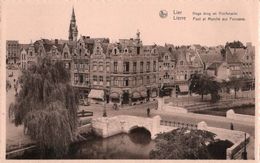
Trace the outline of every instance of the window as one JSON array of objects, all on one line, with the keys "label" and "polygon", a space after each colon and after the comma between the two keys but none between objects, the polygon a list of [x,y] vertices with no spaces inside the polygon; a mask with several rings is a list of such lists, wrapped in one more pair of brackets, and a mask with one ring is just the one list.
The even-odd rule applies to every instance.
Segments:
[{"label": "window", "polygon": [[141,76],[140,79],[140,84],[143,85],[144,84],[143,81],[143,76]]},{"label": "window", "polygon": [[139,56],[140,52],[140,47],[137,47],[137,53]]},{"label": "window", "polygon": [[156,75],[154,75],[153,78],[153,83],[156,83]]},{"label": "window", "polygon": [[153,71],[156,72],[156,61],[153,61]]},{"label": "window", "polygon": [[97,65],[93,65],[93,71],[96,71],[97,69]]},{"label": "window", "polygon": [[249,56],[246,56],[246,59],[249,60]]},{"label": "window", "polygon": [[186,73],[184,79],[187,80],[187,75]]},{"label": "window", "polygon": [[146,67],[146,71],[149,72],[150,72],[150,62],[147,62]]},{"label": "window", "polygon": [[100,85],[101,84],[103,84],[103,76],[99,76]]},{"label": "window", "polygon": [[110,66],[108,64],[106,67],[106,71],[109,72],[110,70]]},{"label": "window", "polygon": [[165,60],[168,60],[168,55],[166,55],[165,58]]},{"label": "window", "polygon": [[146,78],[146,83],[149,84],[150,82],[150,77],[148,75]]},{"label": "window", "polygon": [[84,64],[82,62],[80,65],[80,69],[84,69]]},{"label": "window", "polygon": [[97,80],[97,76],[95,74],[93,77],[93,81],[96,82]]},{"label": "window", "polygon": [[31,50],[30,52],[30,56],[34,55],[33,54]]},{"label": "window", "polygon": [[107,84],[105,85],[110,86],[110,77],[108,75],[106,78],[106,82]]},{"label": "window", "polygon": [[64,58],[67,59],[68,57],[68,53],[66,52],[64,52]]},{"label": "window", "polygon": [[78,83],[78,74],[74,74],[74,82],[75,84]]},{"label": "window", "polygon": [[128,86],[129,83],[128,78],[124,78],[123,82],[123,86]]},{"label": "window", "polygon": [[89,79],[87,74],[85,77],[85,84],[88,85],[89,83]]},{"label": "window", "polygon": [[99,71],[103,71],[104,70],[102,65],[99,65]]},{"label": "window", "polygon": [[124,69],[124,73],[129,73],[129,62],[124,62],[123,65]]},{"label": "window", "polygon": [[77,63],[74,63],[74,69],[77,69]]},{"label": "window", "polygon": [[69,69],[69,63],[65,63],[65,68],[68,69]]},{"label": "window", "polygon": [[117,73],[118,69],[118,63],[116,62],[114,62],[114,73]]},{"label": "window", "polygon": [[83,82],[83,74],[80,74],[79,77],[79,81],[81,85]]},{"label": "window", "polygon": [[96,48],[96,54],[99,54],[97,55],[101,54],[100,49],[100,47],[98,45]]},{"label": "window", "polygon": [[128,53],[128,49],[126,47],[124,50],[125,53]]},{"label": "window", "polygon": [[85,70],[88,70],[89,66],[88,68],[88,63],[85,63],[84,68],[85,66]]},{"label": "window", "polygon": [[135,76],[133,79],[133,86],[136,86],[137,84],[137,78]]},{"label": "window", "polygon": [[185,63],[182,61],[180,61],[180,65],[183,65]]},{"label": "window", "polygon": [[80,48],[79,51],[80,56],[81,56],[82,50]]},{"label": "window", "polygon": [[114,51],[114,54],[117,54],[117,49],[115,47],[113,51]]},{"label": "window", "polygon": [[143,73],[143,64],[145,63],[141,62],[140,63],[140,72]]},{"label": "window", "polygon": [[118,78],[116,76],[114,79],[114,85],[117,86],[118,86]]},{"label": "window", "polygon": [[133,72],[136,73],[137,69],[136,70],[137,64],[137,62],[133,62]]},{"label": "window", "polygon": [[169,79],[169,75],[170,74],[166,73],[165,72],[164,79]]}]

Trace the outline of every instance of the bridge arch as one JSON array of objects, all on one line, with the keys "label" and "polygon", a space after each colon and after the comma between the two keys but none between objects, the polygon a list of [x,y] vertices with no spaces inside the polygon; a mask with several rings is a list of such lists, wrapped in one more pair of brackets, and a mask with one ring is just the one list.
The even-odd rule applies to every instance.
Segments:
[{"label": "bridge arch", "polygon": [[136,126],[132,126],[131,129],[130,127],[128,133],[131,133],[137,130],[143,130],[145,132],[149,133],[151,137],[151,132],[147,127],[143,126],[134,125]]},{"label": "bridge arch", "polygon": [[138,126],[132,126],[134,127],[130,128],[128,135],[131,141],[135,143],[136,144],[143,144],[141,145],[149,144],[152,139],[152,135],[151,133],[147,128]]}]

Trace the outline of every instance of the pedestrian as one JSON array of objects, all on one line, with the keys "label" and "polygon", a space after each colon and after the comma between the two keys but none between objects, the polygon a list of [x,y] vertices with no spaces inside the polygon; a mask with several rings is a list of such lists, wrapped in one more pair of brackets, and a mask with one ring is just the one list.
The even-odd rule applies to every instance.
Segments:
[{"label": "pedestrian", "polygon": [[232,122],[230,125],[230,129],[233,130],[234,130],[234,127]]},{"label": "pedestrian", "polygon": [[147,108],[147,116],[150,117],[150,108]]}]

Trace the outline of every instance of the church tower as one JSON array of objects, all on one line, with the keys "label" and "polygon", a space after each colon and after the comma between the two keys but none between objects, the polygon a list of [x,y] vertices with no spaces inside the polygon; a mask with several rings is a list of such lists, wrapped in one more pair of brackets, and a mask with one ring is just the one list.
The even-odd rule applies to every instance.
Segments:
[{"label": "church tower", "polygon": [[73,7],[72,14],[70,22],[69,33],[69,41],[77,41],[78,31],[76,23],[76,19],[74,11],[74,9]]}]

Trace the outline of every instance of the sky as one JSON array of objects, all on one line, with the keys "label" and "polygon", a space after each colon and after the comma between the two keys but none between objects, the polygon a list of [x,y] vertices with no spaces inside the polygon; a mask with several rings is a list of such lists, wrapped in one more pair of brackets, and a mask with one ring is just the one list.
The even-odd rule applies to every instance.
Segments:
[{"label": "sky", "polygon": [[[8,40],[18,40],[22,43],[27,43],[41,38],[56,39],[67,39],[72,9],[74,6],[79,34],[92,37],[107,37],[113,42],[123,38],[134,38],[138,29],[141,33],[141,38],[144,44],[156,44],[163,45],[166,43],[171,43],[175,45],[183,45],[198,44],[212,46],[222,44],[236,40],[242,41],[243,43],[250,42],[256,43],[257,31],[256,32],[257,20],[257,8],[256,1],[235,0],[211,1],[187,0],[183,1],[175,0],[166,0],[162,1],[150,0],[95,0],[79,0],[75,1],[71,0],[44,0],[40,1],[20,0],[11,0],[3,2],[2,18],[3,22],[3,37]],[[214,22],[210,21],[204,22],[197,22],[192,20],[192,12],[220,12],[237,12],[239,17],[244,17],[247,21],[225,22]],[[183,11],[181,16],[186,16],[187,21],[175,21],[172,19],[173,15],[173,10]],[[168,10],[168,17],[163,19],[159,15],[160,10]]]}]

